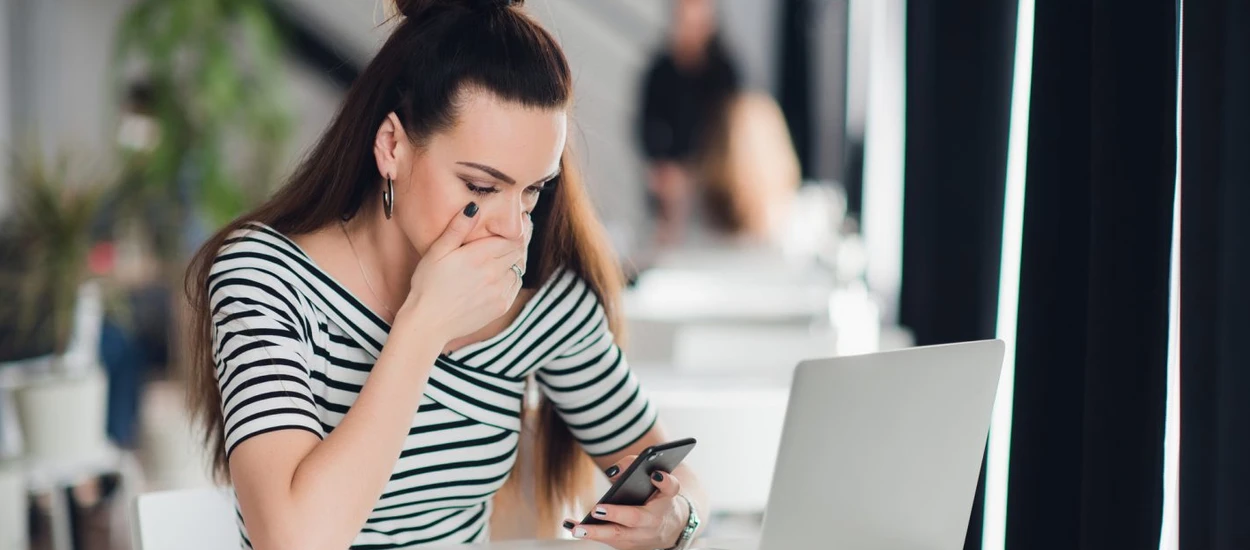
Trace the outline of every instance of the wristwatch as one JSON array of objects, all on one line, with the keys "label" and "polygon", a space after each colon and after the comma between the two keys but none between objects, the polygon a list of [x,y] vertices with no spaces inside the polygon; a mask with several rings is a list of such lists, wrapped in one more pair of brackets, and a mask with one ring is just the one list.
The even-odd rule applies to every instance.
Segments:
[{"label": "wristwatch", "polygon": [[688,550],[693,543],[695,534],[701,522],[693,502],[687,496],[678,494],[678,497],[687,503],[689,514],[686,525],[675,545],[666,550]]}]

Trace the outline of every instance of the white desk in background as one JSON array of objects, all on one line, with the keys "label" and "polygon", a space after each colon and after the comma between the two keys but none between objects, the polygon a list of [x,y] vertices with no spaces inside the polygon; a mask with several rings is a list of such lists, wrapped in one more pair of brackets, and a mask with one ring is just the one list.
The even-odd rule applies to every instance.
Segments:
[{"label": "white desk in background", "polygon": [[[514,542],[499,542],[467,546],[462,548],[476,550],[612,550],[609,546],[595,542],[581,541],[516,541]],[[734,539],[734,540],[702,539],[695,542],[691,549],[702,550],[755,550],[755,541]]]}]

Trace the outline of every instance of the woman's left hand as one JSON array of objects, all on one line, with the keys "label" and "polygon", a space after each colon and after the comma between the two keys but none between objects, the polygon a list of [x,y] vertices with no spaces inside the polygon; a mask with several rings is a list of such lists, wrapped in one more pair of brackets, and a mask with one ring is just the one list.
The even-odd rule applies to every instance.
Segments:
[{"label": "woman's left hand", "polygon": [[[676,544],[688,521],[689,508],[685,500],[678,497],[682,488],[679,480],[670,474],[656,471],[651,482],[659,489],[643,506],[596,505],[592,512],[593,516],[608,523],[595,525],[579,524],[571,520],[566,520],[563,525],[575,538],[603,542],[618,550],[650,550],[671,548]],[[608,470],[617,472],[615,476],[609,476],[612,481],[630,466],[637,456],[628,456]]]}]

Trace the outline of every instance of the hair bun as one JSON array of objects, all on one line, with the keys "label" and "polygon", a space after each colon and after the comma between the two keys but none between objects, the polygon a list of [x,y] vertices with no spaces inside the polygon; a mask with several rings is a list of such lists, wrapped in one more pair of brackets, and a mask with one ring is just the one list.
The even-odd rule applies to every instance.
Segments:
[{"label": "hair bun", "polygon": [[525,0],[470,0],[469,2],[474,8],[479,10],[498,9],[504,9],[515,6],[516,7],[521,7]]},{"label": "hair bun", "polygon": [[483,10],[504,9],[511,7],[522,7],[525,0],[394,0],[395,11],[407,18],[413,19],[419,17],[428,10],[435,7],[442,7],[461,6],[477,11]]}]

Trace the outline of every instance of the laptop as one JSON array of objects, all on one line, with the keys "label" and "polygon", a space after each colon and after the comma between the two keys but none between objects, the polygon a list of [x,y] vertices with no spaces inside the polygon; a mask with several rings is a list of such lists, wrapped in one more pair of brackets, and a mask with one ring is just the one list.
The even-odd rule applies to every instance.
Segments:
[{"label": "laptop", "polygon": [[983,456],[1005,348],[1003,341],[991,340],[801,362],[795,372],[776,467],[758,550],[852,549],[857,550],[961,550],[963,546]]}]

